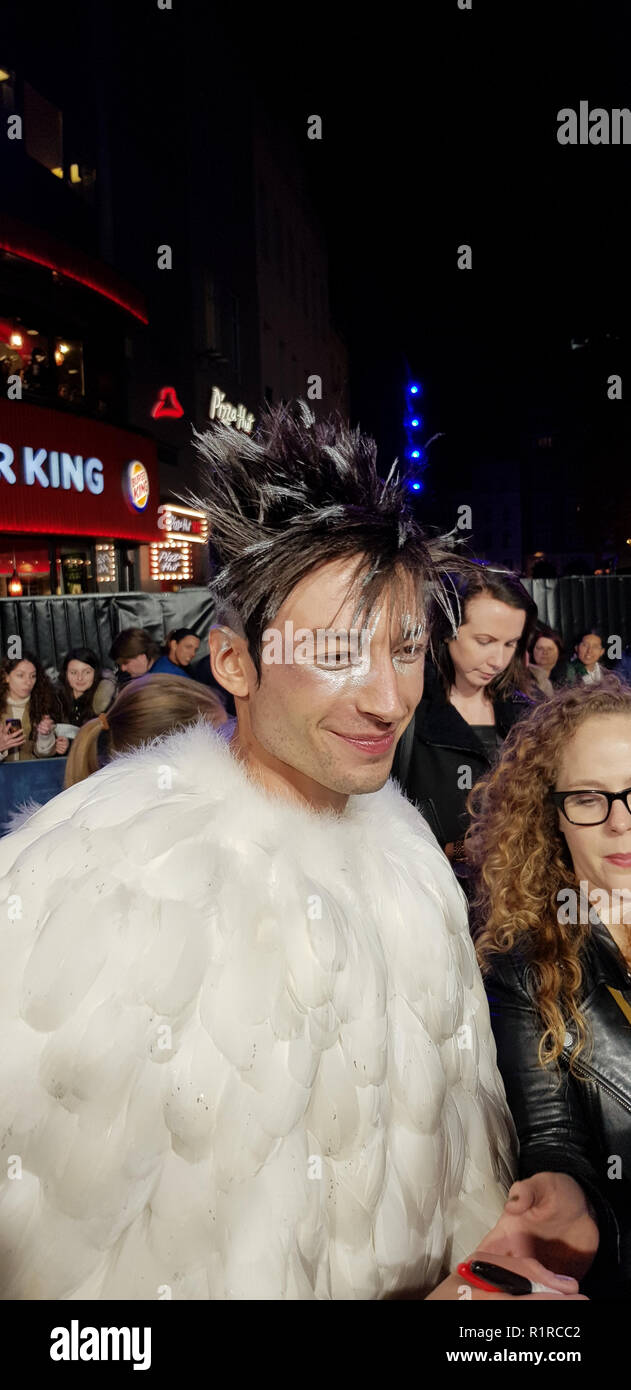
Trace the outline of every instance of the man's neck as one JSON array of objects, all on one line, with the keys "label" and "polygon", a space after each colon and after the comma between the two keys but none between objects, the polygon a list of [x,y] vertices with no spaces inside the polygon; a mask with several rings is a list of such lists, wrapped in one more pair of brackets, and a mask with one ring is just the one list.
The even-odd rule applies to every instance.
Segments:
[{"label": "man's neck", "polygon": [[315,811],[331,811],[342,815],[348,800],[348,795],[325,787],[269,753],[258,741],[250,731],[244,738],[237,723],[229,744],[232,753],[245,768],[251,778],[271,794],[281,796],[291,802],[296,802]]}]

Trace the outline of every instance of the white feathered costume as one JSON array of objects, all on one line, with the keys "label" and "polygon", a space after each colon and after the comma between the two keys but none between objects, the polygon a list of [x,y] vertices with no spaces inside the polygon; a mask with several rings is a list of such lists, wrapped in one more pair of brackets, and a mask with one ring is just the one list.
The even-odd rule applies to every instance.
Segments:
[{"label": "white feathered costume", "polygon": [[408,1287],[429,1292],[497,1220],[513,1173],[514,1134],[498,1069],[486,1001],[470,938],[463,895],[428,826],[391,783],[374,794],[351,797],[343,816],[319,813],[271,796],[252,783],[220,734],[203,723],[127,756],[56,798],[0,844],[1,955],[0,960],[0,1296],[6,1299],[374,1299]]}]

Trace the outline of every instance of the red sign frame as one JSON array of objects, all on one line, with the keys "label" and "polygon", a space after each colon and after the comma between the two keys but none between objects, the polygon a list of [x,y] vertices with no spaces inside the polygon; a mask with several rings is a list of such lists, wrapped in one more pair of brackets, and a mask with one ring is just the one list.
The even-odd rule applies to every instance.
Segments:
[{"label": "red sign frame", "polygon": [[[149,543],[162,537],[157,525],[157,510],[159,503],[159,473],[155,440],[87,418],[15,401],[0,400],[0,473],[0,531],[103,537]],[[149,477],[149,499],[143,511],[134,510],[126,481],[129,463],[140,461]]]}]

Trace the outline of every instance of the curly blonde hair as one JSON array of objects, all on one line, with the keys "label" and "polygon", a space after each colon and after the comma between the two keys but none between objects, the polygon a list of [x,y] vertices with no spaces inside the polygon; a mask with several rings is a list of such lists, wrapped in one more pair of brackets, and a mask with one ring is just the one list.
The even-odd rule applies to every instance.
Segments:
[{"label": "curly blonde hair", "polygon": [[557,809],[548,796],[554,788],[562,755],[568,743],[586,719],[603,715],[631,715],[631,688],[609,675],[599,685],[568,687],[535,709],[511,731],[496,767],[474,787],[467,801],[472,820],[464,842],[477,879],[477,893],[473,905],[476,921],[482,924],[475,935],[478,958],[483,974],[490,969],[493,955],[507,952],[517,946],[527,957],[534,999],[543,1027],[538,1049],[540,1065],[558,1064],[569,1021],[575,1025],[576,1041],[570,1057],[570,1069],[592,1039],[579,1006],[582,981],[581,952],[590,934],[590,924],[559,921],[559,891],[579,888],[568,849],[560,830]]}]

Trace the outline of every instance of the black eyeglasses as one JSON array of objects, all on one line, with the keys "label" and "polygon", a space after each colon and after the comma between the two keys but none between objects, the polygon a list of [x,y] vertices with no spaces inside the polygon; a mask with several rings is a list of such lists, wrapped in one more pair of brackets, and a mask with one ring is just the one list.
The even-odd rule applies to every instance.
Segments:
[{"label": "black eyeglasses", "polygon": [[631,815],[631,787],[617,793],[592,790],[579,790],[571,792],[550,792],[550,799],[559,808],[570,823],[578,825],[594,825],[604,823],[609,817],[613,803],[619,800],[624,802]]}]

